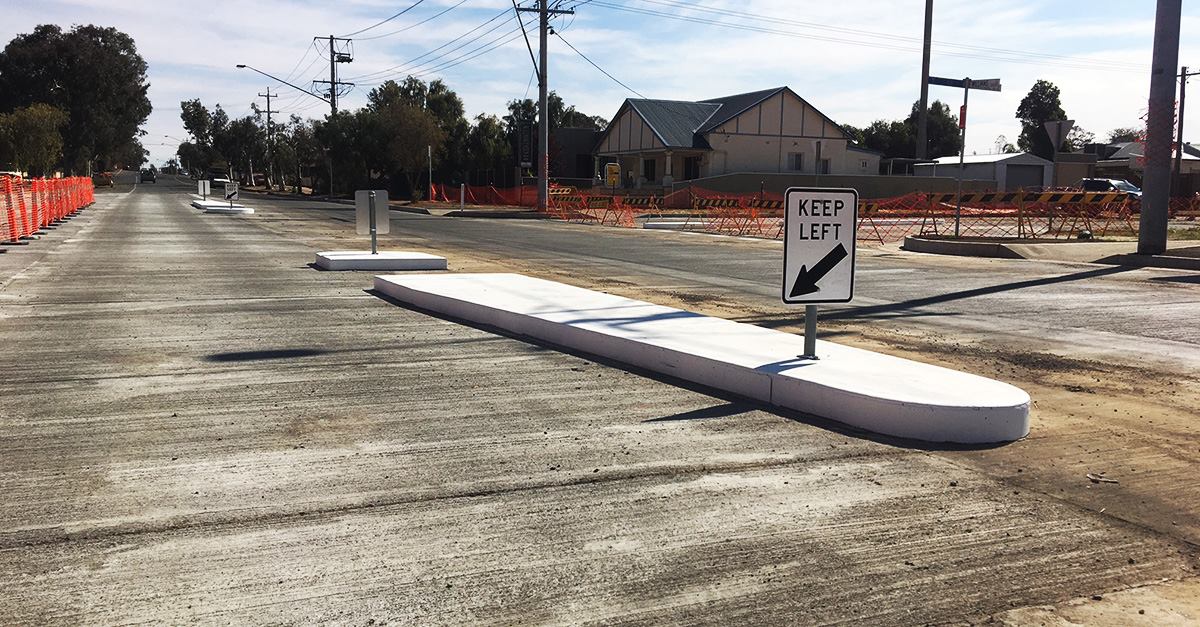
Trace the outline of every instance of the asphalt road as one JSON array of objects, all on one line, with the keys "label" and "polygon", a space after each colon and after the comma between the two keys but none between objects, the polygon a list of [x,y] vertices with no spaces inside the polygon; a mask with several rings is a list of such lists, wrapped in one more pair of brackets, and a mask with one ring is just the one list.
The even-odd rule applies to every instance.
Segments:
[{"label": "asphalt road", "polygon": [[[859,250],[855,300],[847,305],[822,307],[822,317],[831,320],[880,321],[906,319],[960,332],[1019,335],[1036,342],[1043,350],[1093,350],[1102,355],[1109,349],[1133,359],[1160,359],[1165,348],[1192,368],[1200,370],[1200,328],[1193,322],[1200,303],[1200,280],[1195,273],[1056,262],[1029,263],[1023,260],[951,258],[909,254],[890,248],[865,247]],[[800,312],[779,306],[782,279],[781,242],[606,228],[526,220],[443,218],[393,211],[393,227],[399,234],[420,237],[446,250],[464,249],[499,259],[514,259],[546,269],[633,284],[648,290],[682,294],[684,299],[726,301],[772,313],[777,319],[797,318]],[[331,226],[352,218],[352,208],[328,203],[253,199],[263,209],[328,219]],[[754,322],[771,324],[769,317]]]},{"label": "asphalt road", "polygon": [[[164,177],[156,185],[119,186],[79,216],[31,243],[0,252],[0,556],[0,616],[19,624],[242,622],[436,623],[521,622],[916,624],[989,619],[1022,623],[1049,604],[1066,616],[1098,611],[1122,621],[1195,619],[1197,549],[1194,490],[1176,479],[1194,476],[1196,451],[1178,446],[1173,467],[1156,468],[1166,437],[1124,415],[1101,430],[1059,410],[1088,392],[1045,392],[1038,436],[1003,448],[946,450],[849,432],[811,417],[784,414],[395,306],[368,293],[369,274],[318,272],[309,265],[317,249],[350,247],[353,215],[343,206],[249,198],[255,216],[205,216],[187,206],[186,187]],[[1081,376],[1099,354],[1125,355],[1142,367],[1195,360],[1196,331],[1185,320],[1198,288],[1182,273],[925,258],[890,250],[860,255],[859,301],[832,313],[828,331],[861,344],[892,336],[895,351],[947,349],[930,357],[987,367],[1003,347],[1015,354],[1071,353],[1080,363],[1053,376]],[[531,222],[434,218],[393,212],[393,233],[382,244],[445,251],[454,270],[517,270],[780,326],[794,324],[795,314],[778,306],[778,243]],[[1068,446],[1082,459],[1146,460],[1141,483],[1091,484],[1043,456]],[[1048,376],[1038,366],[1000,360],[1010,378]],[[1162,313],[1115,315],[1140,298]],[[1082,357],[1071,336],[1107,343]],[[1106,382],[1096,413],[1116,406]]]}]

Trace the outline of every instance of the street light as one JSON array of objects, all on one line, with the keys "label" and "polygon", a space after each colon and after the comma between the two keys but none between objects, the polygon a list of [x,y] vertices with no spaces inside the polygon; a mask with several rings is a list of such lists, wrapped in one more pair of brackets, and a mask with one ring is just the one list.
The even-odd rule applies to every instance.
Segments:
[{"label": "street light", "polygon": [[327,104],[330,104],[330,100],[316,94],[308,90],[304,89],[284,80],[245,64],[238,64],[235,66],[239,69],[249,69],[264,76],[302,92],[308,95],[323,101]]}]

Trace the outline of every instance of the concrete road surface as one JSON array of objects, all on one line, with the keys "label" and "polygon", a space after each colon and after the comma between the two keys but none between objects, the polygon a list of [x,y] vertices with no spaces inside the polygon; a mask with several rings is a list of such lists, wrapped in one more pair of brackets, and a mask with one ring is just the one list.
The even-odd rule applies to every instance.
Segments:
[{"label": "concrete road surface", "polygon": [[[36,241],[0,252],[0,589],[0,616],[15,624],[171,623],[802,623],[914,624],[994,620],[1016,624],[1073,618],[1095,623],[1200,621],[1197,499],[1197,284],[1194,275],[1090,266],[933,258],[886,250],[860,252],[859,299],[822,324],[832,339],[995,376],[1027,388],[1035,397],[1034,434],[1020,443],[984,449],[942,449],[855,433],[811,417],[786,414],[406,309],[369,294],[370,274],[319,272],[310,266],[315,251],[360,246],[348,206],[248,197],[255,216],[208,216],[188,207],[188,184],[161,177],[156,185],[127,185],[99,195],[97,205]],[[799,317],[777,305],[779,252],[777,243],[548,223],[423,217],[393,212],[393,231],[380,245],[446,254],[453,270],[513,270],[786,329]],[[1092,484],[1088,471],[1121,481]]]}]

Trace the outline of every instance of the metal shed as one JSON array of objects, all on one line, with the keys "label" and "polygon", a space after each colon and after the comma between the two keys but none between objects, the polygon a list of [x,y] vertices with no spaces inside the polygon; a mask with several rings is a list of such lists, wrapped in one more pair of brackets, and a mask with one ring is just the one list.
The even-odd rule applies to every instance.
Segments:
[{"label": "metal shed", "polygon": [[[967,155],[964,159],[962,178],[970,180],[995,180],[997,190],[1012,191],[1023,188],[1048,187],[1052,185],[1053,162],[1028,153],[1011,153],[1007,154]],[[958,175],[959,167],[959,156],[940,157],[933,163],[914,165],[913,170],[915,176],[939,176],[954,177]]]}]

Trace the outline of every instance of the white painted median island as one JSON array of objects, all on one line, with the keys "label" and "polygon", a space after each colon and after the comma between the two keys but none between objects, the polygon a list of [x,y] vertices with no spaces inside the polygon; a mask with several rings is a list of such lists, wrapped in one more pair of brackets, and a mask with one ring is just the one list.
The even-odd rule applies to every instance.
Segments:
[{"label": "white painted median island", "polygon": [[826,418],[876,433],[933,442],[986,443],[1016,440],[1028,434],[1030,397],[1020,388],[983,377],[823,341],[817,342],[818,361],[800,359],[805,344],[800,336],[516,274],[377,275],[374,289],[402,302],[443,315],[485,325],[743,396],[757,401]]},{"label": "white painted median island", "polygon": [[401,270],[447,270],[447,258],[418,252],[379,252],[374,254],[366,251],[330,251],[317,253],[315,265],[328,270],[374,270],[378,271]]},{"label": "white painted median island", "polygon": [[218,214],[232,214],[236,215],[245,214],[254,214],[254,209],[237,203],[232,204],[226,201],[210,200],[212,201],[194,200],[190,205],[207,213]]}]

